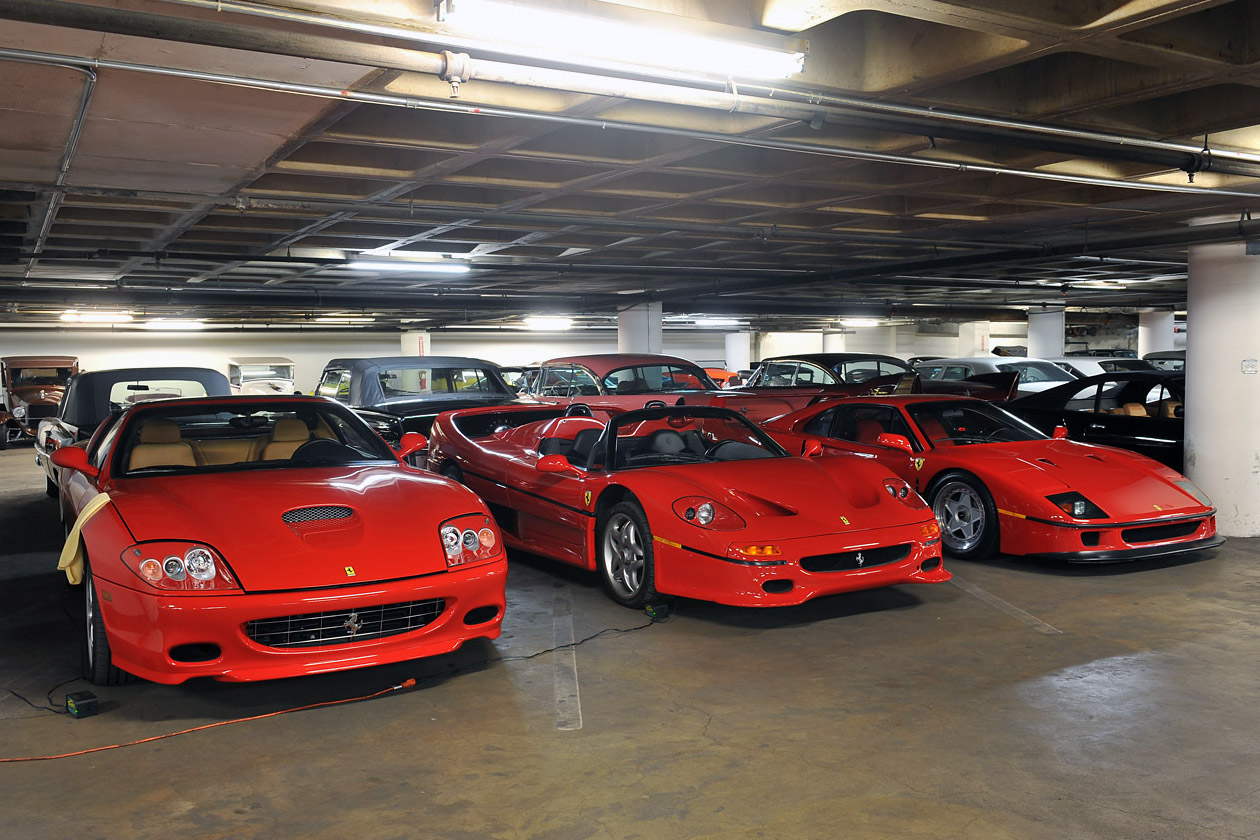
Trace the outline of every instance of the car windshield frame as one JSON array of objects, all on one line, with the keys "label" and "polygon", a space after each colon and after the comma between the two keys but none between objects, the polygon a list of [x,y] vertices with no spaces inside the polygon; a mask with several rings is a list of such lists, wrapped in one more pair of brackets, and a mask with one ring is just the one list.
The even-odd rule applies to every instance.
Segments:
[{"label": "car windshield frame", "polygon": [[[206,400],[150,403],[126,411],[112,430],[115,434],[108,457],[111,475],[120,479],[138,479],[161,475],[202,475],[339,465],[399,464],[393,449],[356,414],[333,400],[305,400],[283,401],[210,398]],[[286,444],[276,436],[278,421],[288,421],[286,432],[305,424],[309,437],[303,441],[290,435]],[[155,421],[168,427],[162,441],[142,440],[144,426]],[[224,461],[203,457],[217,446],[244,458]],[[142,458],[147,463],[135,466],[137,448],[156,445],[156,456]],[[296,450],[308,444],[305,455],[294,457]],[[279,444],[275,453],[267,454],[271,444]]]},{"label": "car windshield frame", "polygon": [[[977,445],[1051,439],[1032,425],[988,401],[971,399],[914,402],[905,407],[906,414],[921,436],[933,450],[944,446]],[[963,412],[974,418],[987,420],[989,425],[970,429],[955,422],[947,422],[946,412]],[[942,434],[931,431],[934,422]]]},{"label": "car windshield frame", "polygon": [[[597,448],[603,447],[591,467],[614,471],[640,468],[794,457],[788,451],[740,413],[723,408],[702,406],[668,406],[635,410],[616,415],[608,422]],[[686,432],[693,432],[703,444],[705,430],[712,436],[718,429],[725,433],[720,440],[712,440],[699,452],[694,448],[668,452],[627,447],[628,441],[648,441],[655,433],[673,431],[686,441]],[[714,446],[727,450],[719,458]],[[763,455],[752,454],[754,448],[767,453]],[[715,421],[707,425],[699,421]]]},{"label": "car windshield frame", "polygon": [[[600,386],[606,393],[615,395],[628,394],[638,396],[650,394],[675,393],[683,391],[710,390],[721,390],[702,368],[671,361],[672,362],[651,362],[626,365],[610,370],[598,379]],[[682,387],[663,387],[667,381],[672,383],[673,371],[677,371],[696,380],[699,384],[699,388],[690,385]],[[617,376],[628,371],[634,372],[627,381],[618,381]]]}]

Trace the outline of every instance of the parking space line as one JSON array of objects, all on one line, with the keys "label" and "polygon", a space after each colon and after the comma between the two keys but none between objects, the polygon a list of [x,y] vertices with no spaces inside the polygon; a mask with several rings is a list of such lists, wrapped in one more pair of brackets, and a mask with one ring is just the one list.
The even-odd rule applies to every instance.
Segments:
[{"label": "parking space line", "polygon": [[553,588],[553,674],[556,714],[556,728],[560,730],[577,730],[582,728],[582,719],[576,661],[576,653],[570,593],[567,585],[556,581]]},{"label": "parking space line", "polygon": [[976,598],[1013,617],[1041,633],[1048,635],[1061,634],[1062,631],[1027,612],[1011,604],[975,585],[960,579],[956,573],[950,582],[954,585]]}]

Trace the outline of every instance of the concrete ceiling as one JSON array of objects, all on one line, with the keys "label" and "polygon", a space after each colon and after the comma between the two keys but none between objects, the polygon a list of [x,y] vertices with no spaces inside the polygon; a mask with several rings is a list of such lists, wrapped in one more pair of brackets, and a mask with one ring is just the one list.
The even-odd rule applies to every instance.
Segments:
[{"label": "concrete ceiling", "polygon": [[[843,315],[934,319],[1021,318],[1028,306],[1063,306],[1090,311],[1183,304],[1187,246],[1260,235],[1249,214],[1260,184],[1260,2],[1167,2],[1163,0],[853,0],[566,2],[564,8],[742,39],[807,40],[805,73],[775,84],[611,67],[598,60],[529,55],[436,21],[432,0],[248,3],[209,0],[116,0],[74,5],[53,0],[0,0],[0,325],[54,323],[66,308],[130,311],[138,317],[205,318],[213,325],[302,324],[329,314],[374,317],[373,326],[438,329],[457,324],[516,325],[524,315],[551,313],[604,323],[628,305],[659,299],[666,314],[736,316],[753,328],[818,328]],[[362,252],[411,257],[455,255],[473,268],[463,276],[350,269],[348,263]]]}]

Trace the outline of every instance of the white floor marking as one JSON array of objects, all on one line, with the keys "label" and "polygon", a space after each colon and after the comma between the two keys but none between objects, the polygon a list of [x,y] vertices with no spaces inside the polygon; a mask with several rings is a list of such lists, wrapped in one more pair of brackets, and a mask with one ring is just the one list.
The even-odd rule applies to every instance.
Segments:
[{"label": "white floor marking", "polygon": [[560,730],[577,730],[583,728],[576,661],[576,653],[570,593],[566,585],[557,582],[554,586],[553,613],[553,645],[556,649],[553,655],[553,673],[556,713],[556,728]]},{"label": "white floor marking", "polygon": [[1061,630],[1022,610],[975,585],[960,579],[955,572],[951,583],[976,598],[1017,619],[1041,633],[1048,635],[1061,634]]}]

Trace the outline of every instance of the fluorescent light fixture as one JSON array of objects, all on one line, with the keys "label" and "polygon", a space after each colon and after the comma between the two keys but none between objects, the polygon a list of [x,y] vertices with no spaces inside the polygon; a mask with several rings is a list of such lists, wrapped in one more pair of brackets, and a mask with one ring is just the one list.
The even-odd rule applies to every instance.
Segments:
[{"label": "fluorescent light fixture", "polygon": [[392,271],[418,273],[447,274],[464,274],[471,271],[470,265],[417,261],[395,260],[356,260],[349,263],[344,267],[354,270],[373,271]]},{"label": "fluorescent light fixture", "polygon": [[705,318],[696,318],[693,322],[696,327],[731,327],[738,326],[742,323],[738,319],[732,318],[707,317]]},{"label": "fluorescent light fixture", "polygon": [[533,316],[523,319],[528,329],[538,331],[545,331],[549,330],[560,331],[569,329],[573,323],[573,319],[565,317]]},{"label": "fluorescent light fixture", "polygon": [[207,326],[201,319],[177,319],[155,318],[142,324],[142,328],[148,330],[171,331],[190,331],[203,329]]},{"label": "fluorescent light fixture", "polygon": [[852,319],[840,319],[839,322],[842,326],[849,327],[872,327],[879,326],[880,322],[878,319],[867,319],[856,318]]},{"label": "fluorescent light fixture", "polygon": [[[609,17],[601,18],[491,0],[458,0],[448,18],[448,24],[476,37],[527,47],[529,54],[593,59],[642,67],[646,66],[739,78],[760,79],[781,79],[802,71],[804,54],[794,48],[780,48],[722,39],[665,25],[668,16],[656,17],[652,26],[644,16],[634,21],[632,11],[609,9]],[[749,38],[761,34],[748,31]],[[688,23],[678,18],[680,26]],[[799,41],[783,42],[798,45]]]},{"label": "fluorescent light fixture", "polygon": [[365,316],[319,316],[314,319],[317,323],[336,324],[356,324],[371,323],[375,321],[375,317]]},{"label": "fluorescent light fixture", "polygon": [[71,323],[126,323],[133,320],[133,315],[123,312],[98,312],[94,311],[82,312],[75,310],[68,310],[60,316],[60,320]]}]

